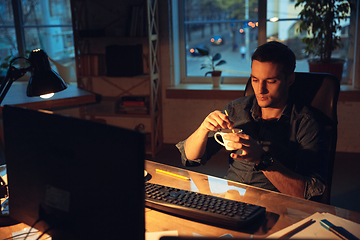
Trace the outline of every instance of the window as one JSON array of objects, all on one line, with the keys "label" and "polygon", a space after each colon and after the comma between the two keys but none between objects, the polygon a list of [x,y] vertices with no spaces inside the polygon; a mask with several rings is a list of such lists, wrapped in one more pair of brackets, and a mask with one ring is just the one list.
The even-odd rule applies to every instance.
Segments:
[{"label": "window", "polygon": [[[27,57],[27,53],[38,48],[43,49],[51,59],[62,64],[67,65],[74,62],[74,49],[72,25],[71,14],[70,0],[3,0],[0,4],[0,62],[3,63],[10,55],[12,57],[23,56]],[[2,69],[2,74],[6,74],[6,69]],[[75,80],[75,74],[73,71],[72,75]]]},{"label": "window", "polygon": [[201,56],[196,48],[207,49],[212,57],[216,52],[221,54],[226,63],[220,66],[215,66],[216,71],[221,69],[224,83],[237,83],[246,80],[250,74],[250,56],[257,46],[258,32],[258,0],[236,0],[228,2],[224,1],[214,1],[186,0],[184,1],[179,1],[179,8],[183,10],[183,17],[180,36],[184,39],[181,47],[184,60],[182,64],[184,69],[183,72],[182,82],[210,82],[210,78],[204,78],[205,74],[213,69],[209,68],[201,68],[203,64],[209,64],[211,62],[208,56]]},{"label": "window", "polygon": [[[179,51],[174,51],[175,75],[180,77],[175,79],[175,83],[210,83],[211,79],[204,74],[211,69],[200,69],[202,64],[210,62],[208,57],[199,55],[195,48],[203,48],[208,49],[211,55],[219,52],[227,63],[217,67],[222,71],[223,83],[245,83],[250,75],[251,65],[251,55],[258,45],[271,40],[277,40],[289,46],[294,52],[297,58],[296,72],[309,72],[307,60],[311,57],[306,54],[301,39],[306,33],[298,31],[300,7],[295,8],[296,1],[288,0],[238,0],[228,1],[206,0],[185,0],[183,1],[173,1],[173,29],[179,30],[174,32],[174,49]],[[344,48],[333,51],[333,56],[342,58],[347,60],[344,66],[342,84],[353,84],[353,70],[356,24],[350,24],[356,21],[356,5],[347,20],[342,22],[343,29],[337,34],[341,35]],[[217,40],[221,37],[221,42]]]}]

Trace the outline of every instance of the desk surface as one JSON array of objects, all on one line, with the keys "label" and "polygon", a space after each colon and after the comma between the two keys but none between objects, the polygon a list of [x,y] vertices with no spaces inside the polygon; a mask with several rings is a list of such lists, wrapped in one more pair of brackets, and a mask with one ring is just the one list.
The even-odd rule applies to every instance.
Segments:
[{"label": "desk surface", "polygon": [[[308,217],[317,212],[327,212],[360,224],[360,213],[355,212],[319,203],[292,197],[286,195],[265,190],[211,176],[206,175],[146,160],[145,167],[151,178],[149,181],[151,182],[203,193],[264,206],[267,210],[265,223],[254,231],[241,230],[239,231],[225,229],[196,222],[159,212],[145,207],[146,232],[177,231],[179,236],[191,236],[198,234],[210,237],[218,237],[226,234],[230,234],[235,237],[250,237],[254,234],[254,237],[263,238]],[[0,228],[0,239],[10,237],[12,232],[16,232],[28,226],[20,222],[20,224]],[[157,172],[156,169],[163,170],[190,178],[192,180],[184,180]]]},{"label": "desk surface", "polygon": [[[151,182],[203,193],[254,204],[266,207],[266,216],[267,222],[255,231],[245,233],[246,230],[236,231],[215,227],[165,214],[149,209],[145,209],[146,219],[146,228],[147,232],[166,231],[177,230],[179,235],[188,235],[198,234],[211,237],[218,237],[226,234],[230,234],[235,237],[251,237],[251,235],[263,238],[308,217],[317,212],[327,212],[355,222],[360,223],[360,213],[347,210],[328,205],[289,196],[283,194],[277,193],[222,179],[157,163],[146,161],[146,169],[151,175],[150,183]],[[183,180],[156,172],[156,168],[187,177],[191,178],[191,181]]]},{"label": "desk surface", "polygon": [[12,105],[30,108],[33,109],[48,109],[65,107],[97,102],[96,101],[96,94],[77,88],[76,86],[68,85],[68,88],[63,91],[56,93],[52,98],[48,99],[43,99],[39,97],[27,97],[26,95],[27,83],[23,82],[14,82],[9,90],[2,103],[0,107],[0,114],[2,114],[2,106],[7,105]]}]

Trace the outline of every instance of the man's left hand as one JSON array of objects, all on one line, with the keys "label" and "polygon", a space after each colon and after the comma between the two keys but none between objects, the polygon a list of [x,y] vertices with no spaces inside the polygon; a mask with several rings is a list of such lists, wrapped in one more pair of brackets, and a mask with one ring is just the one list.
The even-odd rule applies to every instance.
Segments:
[{"label": "man's left hand", "polygon": [[228,144],[231,147],[242,150],[242,154],[231,153],[230,156],[231,157],[235,159],[240,159],[244,160],[258,164],[260,163],[261,157],[263,155],[264,151],[262,148],[253,138],[246,134],[240,133],[242,134],[227,134],[225,139],[233,141]]}]

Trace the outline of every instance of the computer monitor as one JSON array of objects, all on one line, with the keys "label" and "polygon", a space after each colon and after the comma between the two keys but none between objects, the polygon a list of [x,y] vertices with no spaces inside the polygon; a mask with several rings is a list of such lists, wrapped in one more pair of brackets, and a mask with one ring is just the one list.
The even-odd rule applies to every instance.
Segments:
[{"label": "computer monitor", "polygon": [[91,121],[45,112],[10,106],[4,106],[3,111],[4,137],[9,189],[9,204],[10,218],[31,225],[38,221],[34,227],[44,232],[48,230],[53,239],[144,239],[145,234],[144,200],[144,174],[145,138],[143,133]]}]

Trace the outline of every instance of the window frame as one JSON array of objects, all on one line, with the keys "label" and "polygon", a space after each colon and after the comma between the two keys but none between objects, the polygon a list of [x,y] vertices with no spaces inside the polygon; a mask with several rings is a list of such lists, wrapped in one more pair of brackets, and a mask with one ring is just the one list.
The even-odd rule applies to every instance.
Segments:
[{"label": "window frame", "polygon": [[[184,1],[178,0],[172,0],[172,17],[178,19],[177,21],[173,21],[173,41],[174,49],[173,47],[174,59],[174,85],[183,84],[194,84],[211,83],[211,78],[207,77],[196,77],[186,76],[186,54],[185,43],[184,24],[179,24],[184,22]],[[266,17],[266,0],[258,0],[259,4],[258,13],[259,15],[258,20],[259,24],[258,29],[258,45],[266,42],[266,34],[261,34],[265,32],[266,26]],[[223,84],[246,84],[248,77],[223,77]]]},{"label": "window frame", "polygon": [[[181,84],[190,84],[198,85],[204,83],[211,84],[211,78],[207,77],[190,77],[186,76],[186,54],[185,43],[184,24],[179,24],[184,22],[184,5],[182,0],[172,0],[172,17],[178,19],[172,21],[172,47],[174,74],[172,79],[171,86],[175,86]],[[267,42],[266,26],[269,21],[267,18],[267,0],[258,0],[258,45],[261,45]],[[351,76],[352,80],[352,85],[345,85],[345,88],[351,87],[356,88],[360,88],[360,70],[354,67]],[[248,77],[223,77],[225,84],[243,84],[247,82]],[[355,46],[360,46],[360,14],[358,13],[356,17],[356,32],[354,37],[355,39]],[[354,56],[354,66],[360,61],[360,47],[355,47]],[[360,9],[360,2],[357,3],[357,8]]]}]

